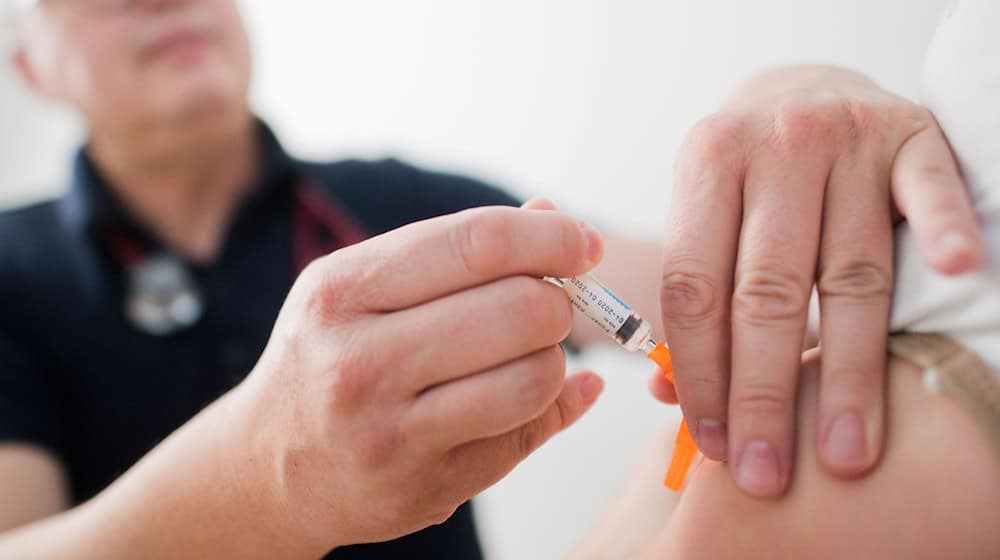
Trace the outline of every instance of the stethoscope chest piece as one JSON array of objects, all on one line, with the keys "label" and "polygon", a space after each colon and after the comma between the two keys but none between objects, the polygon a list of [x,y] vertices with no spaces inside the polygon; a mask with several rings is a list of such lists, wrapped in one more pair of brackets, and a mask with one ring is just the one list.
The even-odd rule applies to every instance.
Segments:
[{"label": "stethoscope chest piece", "polygon": [[125,312],[130,322],[137,328],[151,335],[166,336],[189,328],[197,323],[204,313],[203,296],[186,267],[176,257],[163,253],[146,256],[127,270],[127,294],[125,302]]}]

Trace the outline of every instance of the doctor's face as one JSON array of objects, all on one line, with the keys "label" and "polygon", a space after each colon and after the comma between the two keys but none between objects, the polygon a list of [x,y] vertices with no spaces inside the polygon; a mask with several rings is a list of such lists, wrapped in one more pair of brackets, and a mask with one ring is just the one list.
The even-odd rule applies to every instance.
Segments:
[{"label": "doctor's face", "polygon": [[108,127],[115,129],[155,126],[158,122],[184,120],[245,104],[250,75],[250,54],[247,36],[234,0],[36,0],[18,16],[21,42],[14,59],[33,87],[46,96],[67,102],[80,111],[91,127]]}]

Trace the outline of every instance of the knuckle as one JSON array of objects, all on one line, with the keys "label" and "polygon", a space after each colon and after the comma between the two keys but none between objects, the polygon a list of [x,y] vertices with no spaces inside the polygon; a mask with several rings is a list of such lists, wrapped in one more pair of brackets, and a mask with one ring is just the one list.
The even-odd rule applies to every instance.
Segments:
[{"label": "knuckle", "polygon": [[326,267],[322,264],[323,259],[317,259],[308,264],[299,275],[293,287],[292,292],[301,296],[301,301],[307,316],[319,318],[324,315],[326,307],[325,286],[328,280],[326,273]]},{"label": "knuckle", "polygon": [[345,306],[352,298],[344,296],[353,292],[356,287],[355,276],[347,272],[353,267],[331,265],[329,256],[314,260],[303,270],[296,284],[297,288],[306,291],[302,300],[306,316],[324,324],[332,322],[345,313]]},{"label": "knuckle", "polygon": [[360,361],[348,356],[338,356],[329,371],[327,387],[328,401],[331,412],[339,414],[348,413],[356,411],[368,401],[375,389],[375,376],[370,372],[375,368],[368,364],[356,363]]},{"label": "knuckle", "polygon": [[338,372],[331,377],[329,390],[330,406],[334,411],[341,412],[345,412],[355,410],[360,403],[363,402],[368,392],[368,383],[358,375],[353,374],[353,372]]},{"label": "knuckle", "polygon": [[452,229],[451,242],[455,253],[466,270],[474,276],[485,277],[497,276],[503,269],[504,265],[508,260],[510,249],[510,224],[504,213],[495,208],[466,210],[460,213],[460,220],[456,227]]},{"label": "knuckle", "polygon": [[746,418],[753,417],[790,418],[793,412],[793,405],[792,401],[793,389],[785,386],[774,380],[765,378],[748,381],[730,396],[733,415]]},{"label": "knuckle", "polygon": [[849,140],[855,142],[878,135],[883,129],[883,112],[880,107],[862,99],[856,98],[843,98],[838,101],[838,110],[847,117]]},{"label": "knuckle", "polygon": [[745,170],[748,151],[747,132],[751,123],[751,117],[729,112],[713,114],[695,125],[682,143],[674,168],[675,184],[678,188],[695,192],[710,192],[724,186],[735,188],[742,184],[742,175]]},{"label": "knuckle", "polygon": [[701,120],[694,125],[688,134],[681,148],[681,156],[678,160],[679,164],[689,162],[697,167],[709,167],[717,165],[721,162],[730,160],[741,148],[745,131],[748,125],[747,120],[735,114],[723,113],[716,113]]},{"label": "knuckle", "polygon": [[821,270],[817,282],[817,289],[821,298],[843,298],[860,301],[883,300],[890,298],[893,286],[893,277],[891,269],[866,260],[854,260],[840,265],[825,267]]},{"label": "knuckle", "polygon": [[897,104],[895,107],[896,111],[891,114],[898,116],[899,120],[906,125],[904,128],[915,133],[933,128],[939,128],[938,122],[931,111],[925,107],[921,105],[907,101],[903,101],[901,106]]},{"label": "knuckle", "polygon": [[544,424],[542,419],[538,418],[531,421],[521,427],[517,433],[517,451],[520,457],[525,457],[529,455],[540,446],[545,440]]},{"label": "knuckle", "polygon": [[698,272],[688,263],[668,263],[664,265],[668,271],[662,279],[661,304],[668,322],[674,327],[685,329],[700,325],[719,316],[721,310],[720,301],[717,292],[718,288],[708,275]]},{"label": "knuckle", "polygon": [[518,389],[518,402],[535,412],[542,410],[557,398],[562,385],[565,369],[565,360],[563,352],[557,345],[536,353],[528,362],[525,374],[521,377]]},{"label": "knuckle", "polygon": [[301,271],[296,281],[297,284],[307,286],[314,286],[322,281],[328,257],[320,257],[309,262]]},{"label": "knuckle", "polygon": [[868,397],[878,392],[879,388],[879,377],[870,372],[858,367],[833,366],[825,374],[830,385],[834,386],[837,393],[844,395],[855,400]]},{"label": "knuckle", "polygon": [[[923,161],[912,166],[912,179],[924,184],[946,184],[956,178],[956,173],[955,169],[940,161]],[[950,206],[934,209],[938,212],[950,210]],[[945,197],[938,198],[943,201],[949,200]]]},{"label": "knuckle", "polygon": [[555,402],[556,410],[555,408],[556,416],[556,425],[559,430],[566,428],[570,424],[574,417],[574,411],[568,402],[558,398]]},{"label": "knuckle", "polygon": [[468,500],[471,495],[491,486],[502,479],[521,460],[517,453],[518,439],[510,433],[497,440],[496,445],[490,445],[490,460],[484,461],[477,456],[464,455],[455,448],[445,456],[445,468],[437,474],[445,483],[442,502],[452,504],[460,504]]},{"label": "knuckle", "polygon": [[732,307],[734,320],[753,325],[764,326],[777,322],[789,322],[799,320],[805,316],[809,306],[809,290],[804,287],[796,275],[778,266],[767,266],[746,271],[739,275],[735,286]]},{"label": "knuckle", "polygon": [[507,307],[511,315],[511,324],[520,325],[525,331],[552,343],[560,341],[566,337],[572,328],[573,318],[571,305],[564,291],[535,278],[523,276],[509,279],[506,292],[512,300]]},{"label": "knuckle", "polygon": [[364,468],[372,469],[386,465],[392,462],[398,447],[399,437],[395,430],[383,427],[373,427],[355,435],[352,445],[351,452],[355,460],[356,464]]},{"label": "knuckle", "polygon": [[762,143],[779,155],[788,156],[832,142],[833,138],[835,115],[826,102],[790,97],[779,102],[772,113],[770,122]]},{"label": "knuckle", "polygon": [[684,404],[694,416],[709,415],[716,417],[724,416],[728,386],[728,381],[725,376],[698,375],[678,377],[678,392],[684,394]]},{"label": "knuckle", "polygon": [[569,219],[565,216],[553,212],[550,216],[546,216],[551,220],[557,220],[559,224],[559,232],[557,236],[558,255],[560,260],[569,261],[574,263],[585,262],[590,262],[589,248],[581,231],[581,224],[575,220]]}]

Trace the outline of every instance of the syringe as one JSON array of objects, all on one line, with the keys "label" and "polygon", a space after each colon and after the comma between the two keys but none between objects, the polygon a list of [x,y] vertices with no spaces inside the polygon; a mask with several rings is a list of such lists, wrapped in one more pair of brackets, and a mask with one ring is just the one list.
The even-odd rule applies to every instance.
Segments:
[{"label": "syringe", "polygon": [[652,324],[643,318],[592,275],[587,274],[582,276],[571,278],[546,278],[551,282],[564,288],[569,295],[573,305],[628,351],[633,352],[641,349],[647,354],[656,351],[668,361],[661,365],[664,369],[671,370],[669,351],[663,352],[660,348],[666,351],[666,346],[652,338]]},{"label": "syringe", "polygon": [[[592,275],[587,274],[572,278],[545,278],[550,282],[560,286],[566,290],[573,305],[628,351],[633,352],[641,350],[662,369],[667,380],[674,383],[671,355],[667,345],[652,338],[652,325]],[[683,485],[684,479],[697,452],[697,447],[687,427],[686,422],[681,422],[670,466],[664,484],[677,492]]]}]

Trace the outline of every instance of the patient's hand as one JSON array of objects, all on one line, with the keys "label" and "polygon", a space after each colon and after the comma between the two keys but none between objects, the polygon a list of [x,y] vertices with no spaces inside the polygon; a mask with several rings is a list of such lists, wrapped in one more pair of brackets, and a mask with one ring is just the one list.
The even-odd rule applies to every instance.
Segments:
[{"label": "patient's hand", "polygon": [[772,497],[781,494],[792,476],[795,404],[798,365],[811,289],[817,285],[822,310],[820,338],[830,357],[825,361],[817,424],[818,452],[825,467],[834,475],[853,478],[876,464],[882,447],[885,340],[892,284],[892,220],[905,214],[927,261],[941,273],[959,273],[974,267],[982,260],[982,245],[976,222],[952,153],[936,121],[926,109],[882,89],[862,75],[835,67],[803,66],[767,70],[744,85],[720,111],[698,124],[688,137],[678,159],[664,255],[662,296],[664,327],[674,353],[679,400],[701,450],[714,460],[730,459],[737,484],[751,495]]},{"label": "patient's hand", "polygon": [[799,398],[799,420],[803,428],[798,433],[795,476],[786,495],[779,501],[752,500],[736,488],[725,464],[706,462],[695,472],[671,520],[642,557],[646,560],[671,559],[838,559],[941,558],[1000,559],[1000,533],[997,529],[997,513],[1000,506],[1000,460],[988,440],[971,418],[947,397],[931,394],[922,386],[920,372],[911,363],[890,360],[887,389],[888,411],[885,456],[875,470],[865,479],[850,483],[831,476],[817,463],[815,425],[817,416],[819,359],[815,354],[806,363]]}]

